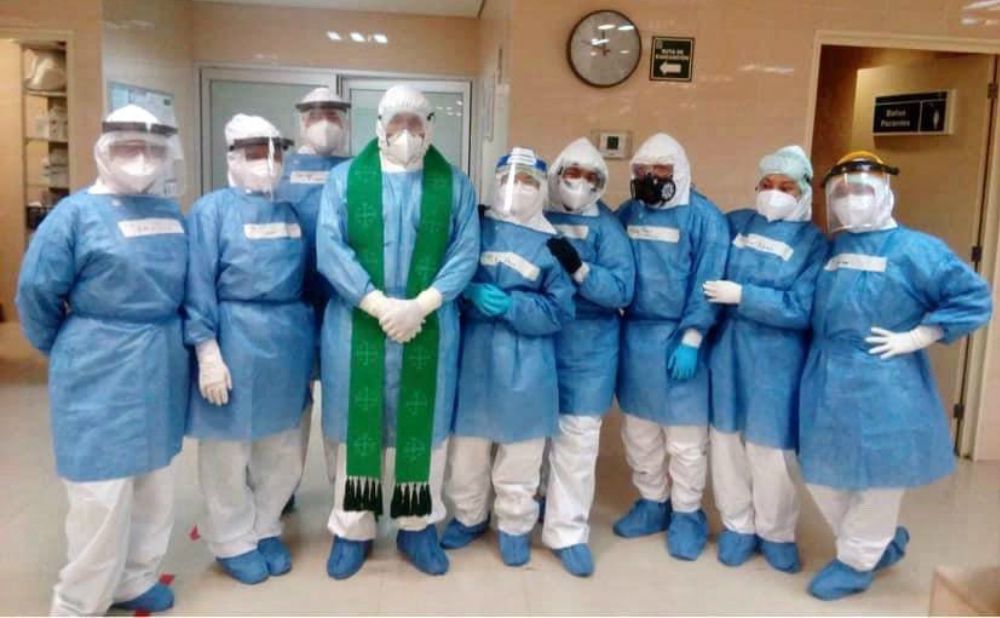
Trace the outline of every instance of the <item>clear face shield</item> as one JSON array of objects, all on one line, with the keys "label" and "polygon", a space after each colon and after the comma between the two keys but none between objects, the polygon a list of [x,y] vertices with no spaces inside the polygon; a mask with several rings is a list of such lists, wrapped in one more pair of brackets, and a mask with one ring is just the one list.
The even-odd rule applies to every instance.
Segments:
[{"label": "clear face shield", "polygon": [[271,199],[282,176],[284,152],[294,143],[290,140],[279,137],[255,137],[236,140],[231,146],[228,157],[230,184],[252,193],[263,193]]},{"label": "clear face shield", "polygon": [[576,164],[569,164],[563,168],[556,177],[556,186],[552,189],[555,193],[554,197],[567,212],[577,212],[597,202],[603,195],[607,179],[597,170]]},{"label": "clear face shield", "polygon": [[832,234],[841,231],[857,232],[872,231],[882,229],[890,222],[894,199],[891,189],[889,176],[883,172],[860,171],[841,173],[827,177],[824,186],[827,204],[827,227]]},{"label": "clear face shield", "polygon": [[329,102],[306,103],[297,105],[299,131],[304,143],[314,150],[316,154],[324,156],[337,155],[346,155],[349,141],[349,122],[348,111],[351,104],[344,102]]},{"label": "clear face shield", "polygon": [[178,198],[185,190],[183,157],[176,128],[155,123],[131,122],[104,122],[103,133],[95,145],[94,154],[102,182],[115,193],[130,195],[148,195],[171,198]]},{"label": "clear face shield", "polygon": [[502,218],[522,223],[528,222],[542,213],[547,197],[546,171],[543,163],[531,155],[519,154],[515,148],[515,152],[505,157],[496,170],[496,204],[491,208]]}]

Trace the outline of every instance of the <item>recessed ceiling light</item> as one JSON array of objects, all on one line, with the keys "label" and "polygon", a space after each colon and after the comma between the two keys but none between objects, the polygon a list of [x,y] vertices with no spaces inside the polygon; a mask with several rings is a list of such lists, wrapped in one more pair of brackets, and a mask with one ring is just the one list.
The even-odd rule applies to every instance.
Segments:
[{"label": "recessed ceiling light", "polygon": [[609,24],[604,24],[600,25],[597,29],[602,31],[614,29],[616,26],[613,24],[607,23]]},{"label": "recessed ceiling light", "polygon": [[379,44],[388,44],[388,38],[385,34],[379,33],[375,33],[373,36],[374,40]]},{"label": "recessed ceiling light", "polygon": [[632,24],[627,24],[619,26],[618,26],[617,30],[622,31],[627,31],[634,30],[635,26]]},{"label": "recessed ceiling light", "polygon": [[342,39],[341,35],[338,32],[334,31],[327,31],[326,36],[332,41],[341,41]]},{"label": "recessed ceiling light", "polygon": [[366,41],[366,39],[364,35],[360,33],[356,32],[351,32],[350,35],[351,39],[356,42],[362,43]]}]

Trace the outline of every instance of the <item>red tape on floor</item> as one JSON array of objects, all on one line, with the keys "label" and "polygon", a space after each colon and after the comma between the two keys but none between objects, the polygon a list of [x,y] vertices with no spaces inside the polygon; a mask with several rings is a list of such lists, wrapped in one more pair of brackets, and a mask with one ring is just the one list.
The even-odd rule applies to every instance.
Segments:
[{"label": "red tape on floor", "polygon": [[175,574],[166,573],[162,573],[159,579],[160,583],[166,586],[170,586],[175,578]]},{"label": "red tape on floor", "polygon": [[197,541],[201,539],[200,534],[197,525],[196,525],[191,528],[189,535],[189,539],[192,541]]}]

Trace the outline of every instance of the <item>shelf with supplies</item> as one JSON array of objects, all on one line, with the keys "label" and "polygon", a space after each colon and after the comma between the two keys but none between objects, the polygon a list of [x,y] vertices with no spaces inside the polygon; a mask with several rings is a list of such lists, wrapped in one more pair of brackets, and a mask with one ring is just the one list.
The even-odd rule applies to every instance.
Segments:
[{"label": "shelf with supplies", "polygon": [[25,235],[29,242],[35,230],[57,203],[70,193],[69,126],[68,66],[66,60],[66,42],[56,40],[20,40],[22,59],[22,145],[24,163],[23,192],[25,199]]},{"label": "shelf with supplies", "polygon": [[26,89],[24,92],[25,96],[64,99],[68,96],[65,91],[54,91],[30,90]]},{"label": "shelf with supplies", "polygon": [[44,142],[49,143],[55,145],[63,145],[68,146],[68,140],[64,139],[56,139],[44,137],[36,136],[25,136],[24,139],[29,142]]}]

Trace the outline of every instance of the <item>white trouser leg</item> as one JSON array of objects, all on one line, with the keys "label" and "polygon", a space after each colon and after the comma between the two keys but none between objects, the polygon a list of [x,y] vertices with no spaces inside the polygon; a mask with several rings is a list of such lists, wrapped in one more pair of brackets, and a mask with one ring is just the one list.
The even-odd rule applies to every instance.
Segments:
[{"label": "white trouser leg", "polygon": [[690,513],[700,509],[707,475],[707,462],[708,430],[707,426],[687,425],[683,426],[669,426],[666,430],[666,449],[670,456],[669,471],[671,486],[671,501],[673,512]]},{"label": "white trouser leg", "polygon": [[752,479],[753,505],[756,532],[764,540],[781,543],[795,541],[796,527],[799,512],[799,500],[796,488],[792,479],[791,471],[795,463],[795,455],[793,451],[785,450],[763,446],[747,442],[746,453]]},{"label": "white trouser leg", "polygon": [[206,506],[205,520],[199,524],[199,530],[214,555],[219,558],[229,558],[254,550],[258,544],[254,529],[255,519],[253,495],[247,481],[247,470],[251,453],[252,443],[247,441],[199,440],[198,459],[199,479]]},{"label": "white trouser leg", "polygon": [[486,521],[489,515],[491,486],[490,481],[492,444],[489,440],[473,437],[453,436],[450,441],[449,472],[445,491],[453,506],[455,520],[466,526],[473,526]]},{"label": "white trouser leg", "polygon": [[751,482],[751,471],[742,437],[739,433],[728,433],[710,429],[711,449],[711,471],[715,501],[725,528],[741,534],[752,534],[756,533]]},{"label": "white trouser leg", "polygon": [[104,481],[88,482],[63,481],[66,488],[69,506],[65,522],[67,541],[67,563],[60,572],[58,582],[55,587],[50,611],[52,615],[103,615],[115,599],[115,595],[121,584],[129,551],[135,477]]},{"label": "white trouser leg", "polygon": [[584,416],[560,415],[559,420],[559,432],[549,443],[549,474],[546,511],[542,540],[549,548],[558,549],[589,542],[589,527],[588,522],[595,491],[595,474],[602,420],[601,416]]},{"label": "white trouser leg", "polygon": [[540,470],[546,442],[545,437],[508,444],[498,444],[492,468],[492,482],[495,493],[494,508],[497,518],[498,529],[508,534],[519,535],[531,532],[538,519],[538,504],[534,497],[539,484]]},{"label": "white trouser leg", "polygon": [[[443,501],[443,488],[448,449],[448,439],[431,451],[431,457],[429,475],[429,484],[432,506],[432,511],[429,515],[404,517],[397,518],[394,522],[399,530],[412,531],[419,531],[444,520],[448,514]],[[387,449],[386,458],[386,470],[390,479],[394,479],[395,449]],[[391,498],[391,494],[386,494],[387,501]]]},{"label": "white trouser leg", "polygon": [[331,485],[334,485],[337,477],[337,443],[324,436],[323,441],[324,453],[324,457],[328,479]]},{"label": "white trouser leg", "polygon": [[[842,562],[860,571],[870,571],[875,566],[893,537],[897,526],[899,510],[904,489],[874,489],[858,491],[842,491],[820,485],[809,485],[808,487],[821,511],[830,523],[836,536],[837,558]],[[832,519],[838,517],[836,524]]]},{"label": "white trouser leg", "polygon": [[[355,541],[373,540],[377,535],[377,525],[373,514],[368,511],[347,511],[342,508],[346,486],[347,448],[338,448],[334,506],[328,520],[328,530],[337,537]],[[396,518],[395,523],[400,530],[419,531],[444,519],[446,512],[442,499],[442,489],[449,442],[446,440],[432,450],[429,474],[429,481],[432,504],[432,513],[426,516]],[[395,449],[391,448],[383,450],[382,472],[382,481],[384,502],[383,512],[389,514],[394,481]]]},{"label": "white trouser leg", "polygon": [[632,481],[642,498],[656,502],[665,502],[670,495],[669,481],[667,465],[666,428],[654,422],[625,414],[622,423],[622,436],[627,462],[632,470]]},{"label": "white trouser leg", "polygon": [[551,454],[553,447],[553,439],[548,439],[545,444],[539,478],[539,487],[535,495],[544,500],[546,497],[551,478],[550,461]]},{"label": "white trouser leg", "polygon": [[133,479],[133,493],[128,551],[121,580],[114,594],[114,602],[130,601],[146,592],[158,582],[161,563],[167,551],[174,520],[174,500],[175,492],[173,466],[167,466]]},{"label": "white trouser leg", "polygon": [[301,443],[303,432],[297,427],[259,440],[252,443],[248,470],[248,481],[253,494],[254,514],[254,535],[257,540],[280,535],[282,529],[280,519],[282,509],[291,497],[297,486],[302,474]]}]

